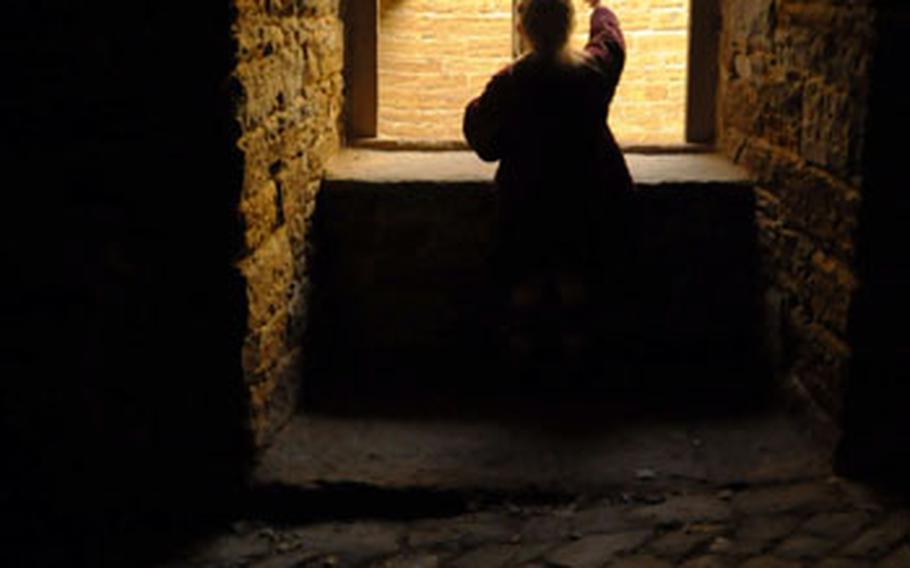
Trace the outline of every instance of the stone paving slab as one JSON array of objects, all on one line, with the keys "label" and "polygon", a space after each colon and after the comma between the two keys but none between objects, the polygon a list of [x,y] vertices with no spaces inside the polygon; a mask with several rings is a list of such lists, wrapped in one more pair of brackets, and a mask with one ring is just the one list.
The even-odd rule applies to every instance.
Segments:
[{"label": "stone paving slab", "polygon": [[[736,417],[592,420],[551,428],[504,420],[352,418],[315,416],[296,420],[261,464],[257,479],[261,489],[296,488],[306,494],[329,490],[334,483],[359,483],[394,499],[380,501],[385,509],[370,508],[366,503],[339,503],[337,519],[329,509],[316,523],[286,514],[308,503],[290,501],[274,519],[265,506],[253,517],[239,520],[174,560],[168,567],[203,568],[662,568],[668,566],[710,568],[907,567],[910,556],[910,508],[901,502],[884,499],[868,488],[833,476],[828,467],[829,456],[786,415],[766,412]],[[426,496],[440,490],[452,491],[460,500],[460,507],[428,505]]]},{"label": "stone paving slab", "polygon": [[[783,482],[772,488],[764,485],[736,487],[732,501],[770,499],[776,506],[761,507],[761,514],[733,508],[729,514],[714,515],[713,505],[703,509],[701,504],[714,503],[721,488],[707,484],[695,493],[685,489],[667,495],[665,504],[680,500],[694,506],[670,507],[615,498],[578,498],[571,503],[558,505],[524,505],[512,503],[483,506],[479,510],[445,518],[430,518],[407,521],[359,520],[296,526],[278,525],[262,520],[239,523],[169,565],[191,568],[314,568],[318,567],[387,568],[473,568],[540,567],[545,568],[670,567],[703,568],[726,567],[776,568],[881,566],[885,568],[905,567],[910,559],[910,530],[908,512],[897,505],[875,501],[879,512],[869,513],[871,503],[857,503],[851,483],[831,476],[795,483]],[[642,507],[662,511],[642,524]],[[708,510],[713,521],[701,522],[691,511]],[[829,495],[826,499],[804,500],[805,493]],[[574,528],[567,532],[560,530],[565,519]],[[860,519],[866,528],[854,535]],[[754,543],[751,547],[738,546],[744,542]],[[552,526],[552,533],[539,529]]]},{"label": "stone paving slab", "polygon": [[[822,476],[829,473],[829,456],[814,445],[809,436],[784,415],[760,415],[717,420],[689,419],[654,421],[603,420],[597,406],[579,412],[576,425],[569,424],[564,416],[551,425],[545,415],[537,423],[444,419],[415,421],[391,418],[353,418],[316,415],[295,418],[260,461],[255,477],[257,484],[313,489],[329,484],[350,483],[393,489],[425,488],[435,490],[511,492],[542,491],[567,494],[592,493],[619,487],[645,491],[671,484],[711,482],[720,486]],[[779,495],[794,506],[825,498],[809,488],[768,489],[768,498],[737,497],[730,505],[717,498],[712,504],[673,502],[662,507],[703,507],[689,512],[697,520],[713,520],[726,515],[730,506],[756,513],[779,508],[774,498],[777,492],[793,491],[796,495]]]}]

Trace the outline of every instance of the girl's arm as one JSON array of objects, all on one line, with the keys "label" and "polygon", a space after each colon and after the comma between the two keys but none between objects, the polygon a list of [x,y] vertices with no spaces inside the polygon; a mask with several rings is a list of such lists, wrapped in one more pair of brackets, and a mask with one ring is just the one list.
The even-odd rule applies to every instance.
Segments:
[{"label": "girl's arm", "polygon": [[463,124],[463,132],[468,143],[484,161],[497,161],[503,157],[504,146],[505,117],[509,104],[507,100],[508,86],[508,79],[511,72],[511,67],[507,67],[492,77],[481,96],[470,102],[465,112]]},{"label": "girl's arm", "polygon": [[625,63],[626,47],[624,38],[617,16],[608,8],[597,2],[590,2],[594,7],[591,17],[590,34],[589,41],[584,49],[594,60],[600,69],[608,75],[613,81],[618,82]]}]

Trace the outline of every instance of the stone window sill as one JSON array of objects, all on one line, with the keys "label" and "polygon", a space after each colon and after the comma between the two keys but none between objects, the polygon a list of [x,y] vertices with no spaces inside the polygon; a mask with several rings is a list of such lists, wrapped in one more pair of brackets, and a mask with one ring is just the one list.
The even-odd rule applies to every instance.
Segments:
[{"label": "stone window sill", "polygon": [[[348,147],[335,156],[327,165],[326,180],[336,185],[410,184],[421,185],[487,185],[492,183],[497,164],[480,161],[472,152],[461,150],[413,151],[389,151]],[[752,184],[747,172],[723,156],[711,153],[644,154],[627,153],[626,158],[637,187],[672,186],[747,186]]]},{"label": "stone window sill", "polygon": [[[411,139],[380,137],[369,137],[365,138],[355,138],[347,142],[348,147],[354,149],[364,149],[390,151],[419,151],[424,152],[447,151],[470,151],[470,147],[464,140],[446,139],[433,140],[425,139]],[[711,145],[682,142],[674,144],[621,144],[621,148],[628,154],[678,154],[711,153],[715,150]]]}]

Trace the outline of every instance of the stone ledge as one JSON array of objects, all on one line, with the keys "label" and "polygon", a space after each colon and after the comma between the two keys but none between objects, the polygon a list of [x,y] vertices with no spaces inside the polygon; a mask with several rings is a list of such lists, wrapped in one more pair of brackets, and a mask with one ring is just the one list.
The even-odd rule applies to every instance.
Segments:
[{"label": "stone ledge", "polygon": [[[470,152],[460,151],[417,152],[413,151],[386,151],[362,149],[345,149],[329,161],[325,180],[344,184],[427,184],[432,185],[465,184],[470,185],[487,184],[492,181],[497,164],[483,162]],[[751,185],[752,181],[745,170],[718,154],[689,154],[655,155],[628,154],[626,158],[638,187],[681,185],[715,185],[736,186]]]}]

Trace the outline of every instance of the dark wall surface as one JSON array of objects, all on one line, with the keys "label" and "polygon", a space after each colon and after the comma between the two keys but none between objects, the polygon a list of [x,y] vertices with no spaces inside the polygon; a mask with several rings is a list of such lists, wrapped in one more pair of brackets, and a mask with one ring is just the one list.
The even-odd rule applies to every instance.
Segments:
[{"label": "dark wall surface", "polygon": [[[230,85],[234,48],[231,37],[232,10],[229,2],[181,3],[151,2],[69,2],[44,0],[6,6],[0,28],[0,55],[5,63],[0,108],[3,118],[4,216],[2,245],[4,265],[3,321],[8,333],[4,346],[2,391],[4,484],[0,494],[15,529],[4,534],[3,554],[15,555],[11,565],[58,565],[54,550],[70,531],[79,551],[59,552],[69,565],[116,565],[102,527],[142,509],[165,510],[176,503],[186,512],[206,494],[217,494],[241,480],[248,447],[240,358],[246,311],[242,281],[232,264],[243,243],[236,211],[241,183],[232,129]],[[56,538],[31,549],[27,547],[46,519],[57,519]]]},{"label": "dark wall surface", "polygon": [[851,315],[850,336],[855,352],[847,392],[843,440],[837,462],[843,472],[891,479],[904,484],[910,475],[910,422],[907,411],[910,400],[910,348],[905,323],[910,315],[910,252],[906,249],[910,238],[910,195],[905,168],[906,150],[901,140],[910,127],[910,115],[906,103],[905,73],[908,50],[906,40],[910,24],[910,7],[900,2],[883,1],[877,23],[879,42],[871,77],[869,124],[865,161],[864,201],[858,235],[858,270],[862,284],[856,296]]},{"label": "dark wall surface", "polygon": [[[746,183],[645,183],[638,186],[629,213],[634,228],[607,263],[604,286],[594,290],[588,309],[605,338],[596,356],[605,369],[590,380],[573,380],[560,351],[560,333],[566,316],[556,308],[540,308],[542,329],[534,337],[541,355],[535,362],[534,379],[507,362],[509,331],[518,319],[506,311],[509,286],[497,254],[496,207],[492,183],[452,181],[448,183],[341,181],[327,180],[319,195],[313,268],[315,308],[310,337],[313,346],[304,404],[361,409],[374,401],[426,398],[467,398],[471,404],[502,393],[512,400],[548,397],[542,392],[561,391],[606,398],[624,389],[639,394],[642,402],[664,400],[708,402],[730,395],[749,398],[766,392],[770,381],[761,361],[753,188]],[[550,234],[554,228],[541,225],[540,230]]]}]

